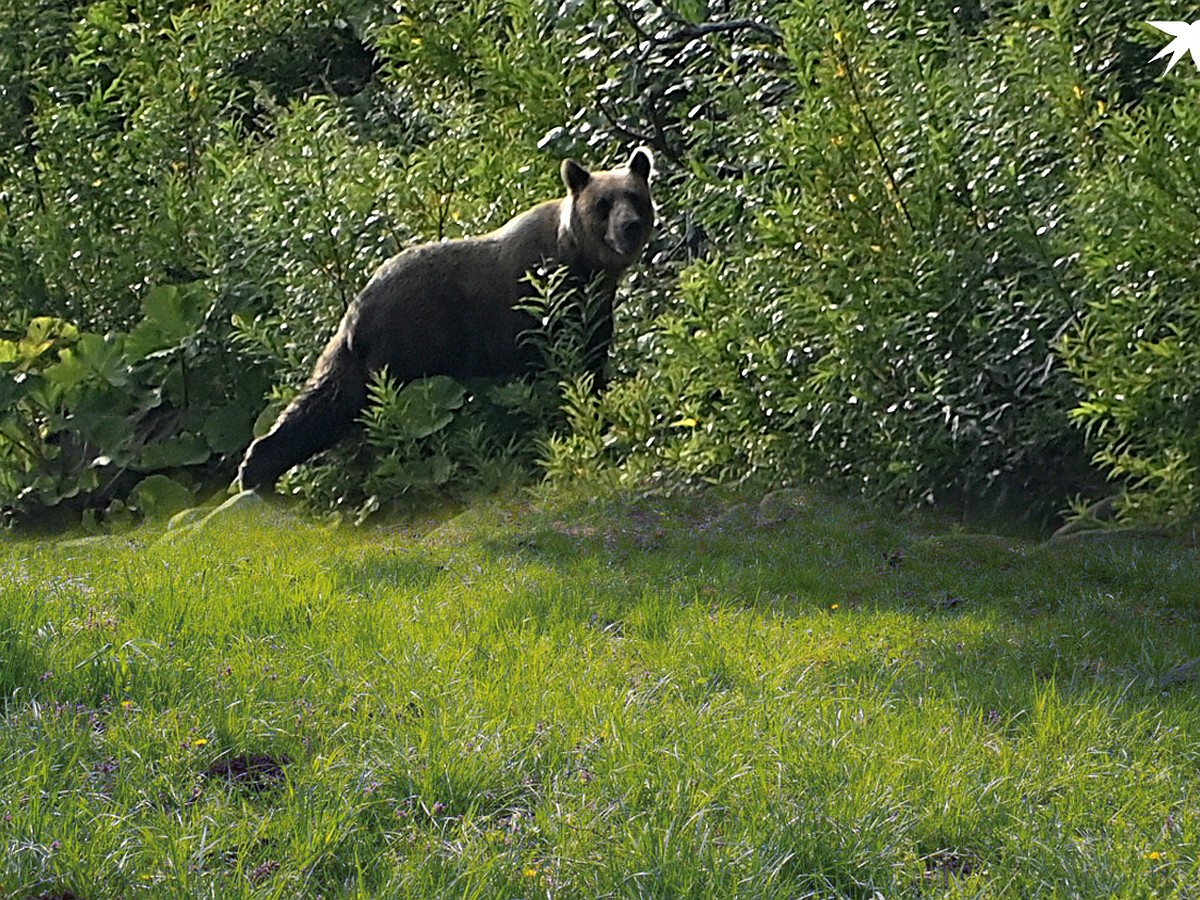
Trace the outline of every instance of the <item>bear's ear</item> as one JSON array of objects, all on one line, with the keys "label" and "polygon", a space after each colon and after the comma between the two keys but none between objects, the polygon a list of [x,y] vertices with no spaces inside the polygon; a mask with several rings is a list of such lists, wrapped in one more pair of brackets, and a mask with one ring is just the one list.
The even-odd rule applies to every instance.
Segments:
[{"label": "bear's ear", "polygon": [[644,146],[636,149],[631,156],[628,165],[628,169],[635,175],[649,182],[653,169],[653,156],[650,149]]},{"label": "bear's ear", "polygon": [[589,182],[591,178],[590,172],[572,159],[565,159],[561,167],[561,174],[563,182],[572,195],[579,193]]}]

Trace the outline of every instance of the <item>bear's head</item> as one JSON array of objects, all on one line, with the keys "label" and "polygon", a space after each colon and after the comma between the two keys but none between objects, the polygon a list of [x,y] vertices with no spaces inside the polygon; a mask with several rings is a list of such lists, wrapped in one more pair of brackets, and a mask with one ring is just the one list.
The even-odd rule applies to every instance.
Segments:
[{"label": "bear's head", "polygon": [[587,268],[615,272],[622,271],[636,261],[648,239],[654,222],[654,212],[650,190],[653,157],[649,149],[642,147],[634,151],[625,167],[606,171],[591,172],[573,160],[564,160],[561,173],[569,194],[563,205],[562,225],[579,257],[577,261]]}]

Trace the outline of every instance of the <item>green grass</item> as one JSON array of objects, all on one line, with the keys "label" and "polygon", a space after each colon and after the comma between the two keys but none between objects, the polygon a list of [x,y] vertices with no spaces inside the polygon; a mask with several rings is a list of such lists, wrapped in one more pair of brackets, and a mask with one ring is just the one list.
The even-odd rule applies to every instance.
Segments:
[{"label": "green grass", "polygon": [[269,510],[164,543],[152,531],[76,543],[0,542],[0,687],[6,700],[0,740],[0,895],[20,897],[353,897],[554,898],[1196,897],[1200,879],[1200,711],[1194,683],[1160,690],[1156,677],[1200,653],[1200,562],[1194,549],[1169,540],[1045,547],[1015,539],[960,534],[951,525],[816,496],[791,497],[784,520],[756,525],[755,509],[714,493],[688,499],[582,499],[556,494],[474,510],[438,528],[330,529]]}]

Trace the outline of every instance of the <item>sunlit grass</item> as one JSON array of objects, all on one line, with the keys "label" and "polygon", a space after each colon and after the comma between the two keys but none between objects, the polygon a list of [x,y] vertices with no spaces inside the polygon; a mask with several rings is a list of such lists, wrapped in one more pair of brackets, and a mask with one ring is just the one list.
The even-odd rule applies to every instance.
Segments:
[{"label": "sunlit grass", "polygon": [[814,496],[791,495],[778,518],[714,494],[682,500],[587,500],[549,495],[475,510],[439,528],[330,529],[272,512],[166,542],[149,532],[73,544],[11,541],[0,544],[0,681],[6,700],[0,743],[0,890],[5,896],[402,897],[1185,897],[1199,884],[1200,710],[1192,683],[1161,691],[1156,676],[1200,653],[1199,565],[1194,550],[1169,542],[1047,548],[1006,538],[961,535],[948,525]]}]

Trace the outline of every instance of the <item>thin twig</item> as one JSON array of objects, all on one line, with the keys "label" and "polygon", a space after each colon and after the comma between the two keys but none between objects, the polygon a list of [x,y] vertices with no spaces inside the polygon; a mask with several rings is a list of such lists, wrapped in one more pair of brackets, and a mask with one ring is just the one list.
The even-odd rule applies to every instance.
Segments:
[{"label": "thin twig", "polygon": [[630,26],[637,34],[641,42],[651,40],[650,36],[641,28],[634,13],[624,4],[616,0],[615,5],[618,11]]},{"label": "thin twig", "polygon": [[909,227],[915,230],[915,226],[900,192],[899,185],[887,158],[878,133],[864,103],[854,74],[853,63],[846,49],[839,44],[842,64],[846,72],[855,101],[858,107],[887,178],[888,184]]},{"label": "thin twig", "polygon": [[766,24],[753,19],[740,19],[723,22],[712,22],[687,25],[676,32],[663,38],[656,38],[654,43],[663,44],[676,43],[716,33],[744,30],[752,30],[757,31],[769,37],[774,41],[782,41],[782,35]]},{"label": "thin twig", "polygon": [[609,108],[605,105],[601,105],[599,109],[601,113],[608,122],[611,128],[630,140],[648,146],[661,153],[673,162],[679,163],[680,159],[679,155],[668,145],[660,127],[655,122],[657,135],[651,135],[637,131],[619,122]]},{"label": "thin twig", "polygon": [[1033,239],[1033,243],[1042,259],[1042,263],[1048,271],[1050,280],[1059,296],[1066,307],[1075,326],[1083,333],[1084,329],[1084,324],[1069,294],[1059,278],[1052,260],[1043,243],[1042,237],[1039,233],[1030,211],[1030,201],[1014,178],[1014,186],[1022,201],[1021,216]]}]

